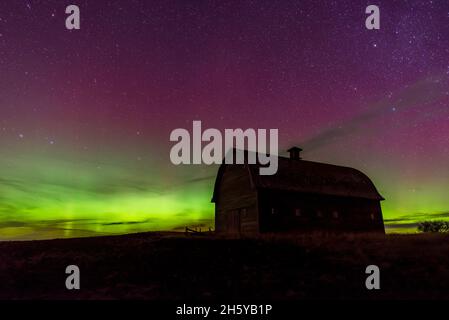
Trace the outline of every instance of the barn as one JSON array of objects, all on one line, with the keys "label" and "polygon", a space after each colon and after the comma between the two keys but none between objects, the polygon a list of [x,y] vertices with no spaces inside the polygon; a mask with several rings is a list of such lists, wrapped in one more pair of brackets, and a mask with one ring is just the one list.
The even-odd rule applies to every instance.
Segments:
[{"label": "barn", "polygon": [[372,232],[385,233],[380,201],[384,200],[370,179],[364,173],[352,168],[303,160],[300,156],[301,148],[295,147],[288,150],[290,157],[278,157],[278,172],[274,175],[259,175],[259,164],[222,164],[219,168],[215,183],[212,200],[215,205],[215,227],[217,233],[228,234],[254,234],[271,232],[278,233],[296,233],[316,231],[325,232]]}]

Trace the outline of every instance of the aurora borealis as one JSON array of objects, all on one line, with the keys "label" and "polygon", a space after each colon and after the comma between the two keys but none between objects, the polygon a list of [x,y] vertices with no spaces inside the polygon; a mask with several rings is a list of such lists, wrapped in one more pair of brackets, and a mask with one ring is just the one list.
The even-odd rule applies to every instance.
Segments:
[{"label": "aurora borealis", "polygon": [[[170,133],[175,128],[190,128],[193,120],[200,120],[208,128],[278,128],[281,152],[293,145],[303,146],[305,159],[355,167],[368,174],[386,200],[382,204],[386,224],[394,231],[412,231],[417,220],[449,218],[449,1],[375,1],[381,11],[381,30],[366,30],[365,23],[367,1],[145,1],[141,0],[127,1],[29,1],[3,0],[0,7],[0,239],[34,239],[174,229],[197,225],[206,228],[213,225],[213,206],[210,201],[216,168],[202,165],[174,166],[169,161]],[[65,30],[65,6],[76,3],[81,9],[81,30]]]}]

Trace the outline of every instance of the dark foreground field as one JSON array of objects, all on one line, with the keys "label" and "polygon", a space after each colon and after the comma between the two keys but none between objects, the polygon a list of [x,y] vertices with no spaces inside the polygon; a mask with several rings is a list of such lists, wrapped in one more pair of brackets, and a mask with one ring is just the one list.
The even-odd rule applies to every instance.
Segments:
[{"label": "dark foreground field", "polygon": [[[361,299],[426,299],[449,298],[449,237],[443,235],[361,236],[317,236],[280,238],[267,236],[257,239],[228,239],[188,237],[178,234],[148,233],[124,236],[27,242],[0,242],[0,299],[184,299],[205,301],[235,298],[278,299],[282,300],[326,298]],[[79,265],[81,272],[81,291],[68,291],[65,287],[65,267],[72,264]],[[381,290],[369,291],[365,288],[365,267],[371,264],[379,265],[381,272]]]}]

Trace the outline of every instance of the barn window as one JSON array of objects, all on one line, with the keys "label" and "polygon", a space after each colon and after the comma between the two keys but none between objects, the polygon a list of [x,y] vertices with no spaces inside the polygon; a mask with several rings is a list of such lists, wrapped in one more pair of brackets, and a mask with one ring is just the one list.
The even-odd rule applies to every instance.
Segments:
[{"label": "barn window", "polygon": [[295,215],[296,217],[300,217],[301,215],[301,209],[297,208],[295,210]]},{"label": "barn window", "polygon": [[337,211],[333,211],[333,218],[338,219],[339,217],[339,212]]},{"label": "barn window", "polygon": [[274,215],[278,212],[277,211],[275,208],[271,208],[271,214]]}]

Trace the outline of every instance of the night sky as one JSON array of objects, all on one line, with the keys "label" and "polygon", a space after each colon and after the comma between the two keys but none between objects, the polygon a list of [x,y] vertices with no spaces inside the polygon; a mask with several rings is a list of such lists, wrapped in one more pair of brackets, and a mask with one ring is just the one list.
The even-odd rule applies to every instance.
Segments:
[{"label": "night sky", "polygon": [[[210,202],[216,166],[173,166],[169,160],[170,132],[178,127],[191,130],[192,120],[201,120],[204,128],[278,128],[281,152],[293,145],[304,147],[304,159],[355,167],[369,175],[386,200],[381,204],[389,231],[411,231],[418,220],[449,217],[449,1],[256,1],[123,1],[103,0],[43,1],[1,0],[0,9],[0,239],[36,239],[144,231],[181,229],[185,226],[213,226],[213,206]],[[81,30],[66,30],[65,7],[75,3],[81,8]],[[381,30],[367,30],[365,9],[368,4],[377,4],[381,11]]]}]

